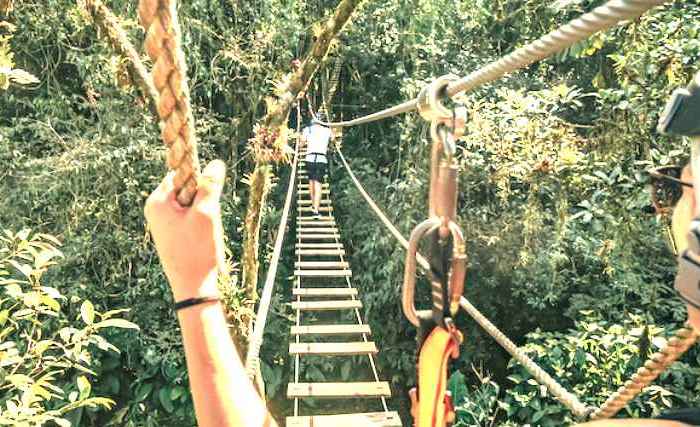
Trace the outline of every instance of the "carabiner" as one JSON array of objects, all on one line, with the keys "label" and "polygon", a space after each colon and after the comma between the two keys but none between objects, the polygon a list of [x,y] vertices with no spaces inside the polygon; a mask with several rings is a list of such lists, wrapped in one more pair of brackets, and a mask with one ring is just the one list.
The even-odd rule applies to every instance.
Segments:
[{"label": "carabiner", "polygon": [[[466,250],[462,229],[455,223],[451,221],[447,225],[452,248],[449,271],[446,276],[433,276],[431,280],[432,312],[433,318],[436,324],[443,326],[446,315],[455,316],[459,308],[459,301],[463,293],[466,270]],[[411,234],[405,263],[404,280],[402,290],[402,307],[405,315],[412,324],[418,327],[420,323],[419,317],[426,317],[427,311],[417,311],[415,305],[415,288],[417,263],[416,256],[419,243],[426,236],[432,233],[439,232],[443,224],[439,218],[434,217],[424,221],[414,228]],[[449,310],[445,310],[446,298],[449,298]],[[448,284],[446,290],[444,284]]]}]

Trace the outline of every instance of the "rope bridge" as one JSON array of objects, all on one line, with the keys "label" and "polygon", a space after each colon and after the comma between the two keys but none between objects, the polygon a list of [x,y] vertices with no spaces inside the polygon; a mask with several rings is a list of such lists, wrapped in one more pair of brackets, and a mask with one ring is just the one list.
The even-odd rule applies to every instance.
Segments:
[{"label": "rope bridge", "polygon": [[[299,152],[297,144],[290,174],[288,190],[270,265],[267,275],[246,360],[246,369],[251,380],[259,379],[259,355],[273,291],[275,279],[295,187],[297,191],[297,208],[295,258],[291,306],[295,313],[295,322],[290,331],[293,341],[289,346],[289,354],[294,360],[294,381],[288,384],[287,397],[294,400],[294,414],[286,419],[287,427],[334,426],[356,426],[397,427],[402,425],[398,413],[389,410],[386,400],[391,394],[389,383],[380,379],[375,360],[379,348],[370,338],[372,334],[370,326],[363,321],[360,311],[362,305],[357,288],[352,283],[352,272],[333,212],[330,186],[326,183],[322,185],[321,196],[320,217],[311,216],[311,199],[305,162],[298,158],[307,152]],[[304,360],[315,357],[336,357],[351,358],[355,356],[366,357],[367,366],[371,372],[367,380],[347,382],[307,382],[304,378]],[[347,399],[375,400],[380,411],[325,415],[302,415],[302,400],[307,399]],[[370,402],[353,405],[358,408],[372,406]]]},{"label": "rope bridge", "polygon": [[[310,216],[312,208],[305,162],[302,161],[296,182],[298,191],[295,254],[295,265],[292,309],[296,312],[296,320],[291,329],[294,342],[289,345],[289,353],[294,359],[294,381],[288,385],[287,397],[294,400],[294,417],[287,417],[287,426],[296,427],[351,425],[402,426],[398,414],[388,410],[386,399],[391,396],[389,384],[380,380],[374,357],[379,352],[376,345],[371,339],[371,327],[363,321],[360,311],[362,305],[357,288],[353,287],[351,270],[334,215],[329,184],[322,184],[320,212],[323,216],[317,217]],[[337,356],[341,357],[364,356],[371,371],[370,378],[364,381],[344,382],[303,382],[302,377],[302,359],[313,356]],[[368,399],[378,399],[383,412],[363,413],[323,416],[300,416],[300,400],[305,398]],[[334,340],[327,342],[334,337],[343,337],[341,341]]]}]

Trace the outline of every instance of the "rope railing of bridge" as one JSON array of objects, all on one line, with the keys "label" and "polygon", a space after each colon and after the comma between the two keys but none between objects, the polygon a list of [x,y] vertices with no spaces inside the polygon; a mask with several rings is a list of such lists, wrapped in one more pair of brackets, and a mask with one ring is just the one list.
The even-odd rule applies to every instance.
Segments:
[{"label": "rope railing of bridge", "polygon": [[138,8],[139,19],[146,32],[144,43],[145,49],[153,63],[152,79],[158,94],[157,110],[162,122],[161,137],[168,149],[166,162],[169,168],[175,171],[173,182],[178,202],[183,206],[189,206],[194,198],[197,190],[197,180],[200,174],[194,120],[191,107],[189,87],[187,81],[187,68],[182,45],[181,29],[178,20],[176,2],[172,0],[165,1],[155,0],[140,0]]},{"label": "rope railing of bridge", "polygon": [[[668,0],[612,0],[575,19],[542,37],[487,65],[449,84],[445,91],[445,95],[451,98],[472,90],[555,54],[562,51],[600,31],[606,30],[617,24],[634,19],[653,8],[668,2]],[[335,122],[320,122],[324,125],[334,127],[347,127],[370,123],[420,109],[422,99],[418,97],[389,108],[351,120]]]},{"label": "rope railing of bridge", "polygon": [[[676,331],[663,348],[653,354],[641,368],[598,408],[592,408],[581,402],[577,396],[567,390],[537,364],[484,315],[463,295],[460,299],[460,307],[482,327],[486,332],[535,378],[538,382],[546,387],[558,401],[565,405],[576,416],[580,418],[588,417],[593,420],[612,417],[654,380],[669,366],[689,349],[698,339],[698,333],[688,324]],[[407,251],[410,244],[383,212],[364,188],[351,169],[341,150],[336,148],[344,167],[356,188],[383,224]],[[430,265],[423,255],[417,254],[417,260],[424,273],[430,278]]]},{"label": "rope railing of bridge", "polygon": [[297,142],[295,149],[283,211],[278,228],[274,247],[255,319],[254,327],[249,341],[249,345],[245,363],[246,370],[248,375],[251,380],[255,378],[259,370],[260,356],[260,350],[263,343],[264,331],[271,303],[277,271],[282,249],[295,186],[299,149],[299,145]]}]

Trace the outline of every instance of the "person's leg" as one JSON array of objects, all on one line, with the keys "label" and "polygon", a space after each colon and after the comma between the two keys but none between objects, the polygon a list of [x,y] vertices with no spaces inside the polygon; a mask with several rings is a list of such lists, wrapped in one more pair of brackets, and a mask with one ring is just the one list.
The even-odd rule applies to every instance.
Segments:
[{"label": "person's leg", "polygon": [[323,183],[326,167],[326,163],[316,163],[315,173],[314,180],[314,188],[315,186],[314,195],[312,201],[314,209],[319,217],[320,215],[319,210],[322,197],[322,181]]},{"label": "person's leg", "polygon": [[313,202],[315,199],[315,186],[314,183],[316,182],[310,179],[309,180],[309,188],[310,198],[312,202],[312,208],[313,206]]},{"label": "person's leg", "polygon": [[312,181],[314,189],[313,204],[315,212],[319,212],[321,198],[321,194],[322,190],[321,183],[318,181]]},{"label": "person's leg", "polygon": [[312,206],[312,214],[315,215],[318,211],[317,204],[316,206],[317,185],[317,181],[310,179],[309,184],[311,190],[310,191],[311,199],[312,203],[311,208]]},{"label": "person's leg", "polygon": [[316,215],[316,211],[314,207],[315,194],[316,186],[314,185],[315,179],[315,162],[307,162],[307,171],[309,182],[309,189],[310,199],[312,202],[312,216]]}]

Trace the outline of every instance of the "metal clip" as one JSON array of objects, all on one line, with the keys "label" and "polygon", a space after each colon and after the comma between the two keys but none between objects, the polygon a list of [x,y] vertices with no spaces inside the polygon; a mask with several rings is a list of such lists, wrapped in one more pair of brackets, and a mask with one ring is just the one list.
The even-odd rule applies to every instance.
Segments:
[{"label": "metal clip", "polygon": [[[459,308],[459,302],[463,292],[466,273],[466,248],[461,228],[451,220],[447,225],[449,232],[448,239],[452,249],[446,274],[431,274],[432,317],[437,325],[444,326],[446,319],[450,316],[455,316]],[[417,261],[416,256],[419,243],[425,237],[439,232],[442,222],[437,218],[431,218],[424,221],[414,228],[411,234],[405,263],[404,280],[402,290],[402,308],[407,319],[415,326],[419,326],[419,315],[415,305],[415,289]]]},{"label": "metal clip", "polygon": [[426,121],[433,122],[442,120],[452,116],[452,112],[441,103],[440,99],[445,93],[446,88],[451,82],[455,81],[459,78],[451,73],[437,78],[422,89],[417,98],[417,109],[419,113]]},{"label": "metal clip", "polygon": [[415,307],[415,276],[417,263],[416,256],[419,243],[426,235],[431,237],[432,249],[428,256],[431,268],[432,317],[436,325],[443,326],[446,319],[456,314],[459,307],[459,300],[462,295],[466,273],[466,251],[462,229],[455,223],[458,191],[458,168],[454,160],[456,152],[456,141],[464,132],[467,112],[464,106],[450,111],[439,101],[450,81],[456,80],[457,76],[447,75],[437,79],[424,88],[418,98],[418,109],[422,117],[431,121],[431,173],[428,206],[429,218],[415,227],[411,234],[406,258],[402,299],[403,311],[409,321],[419,327],[419,315]]}]

